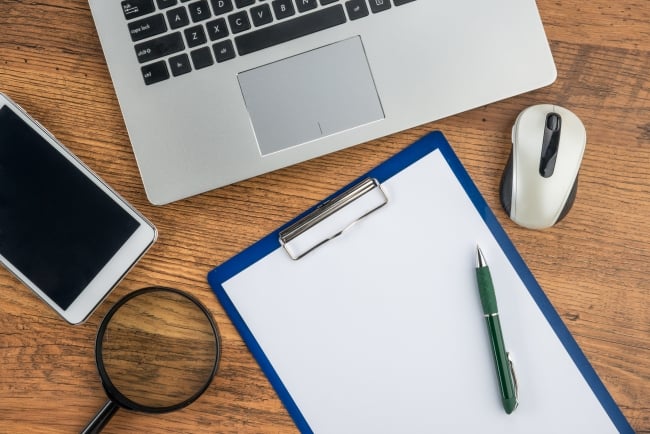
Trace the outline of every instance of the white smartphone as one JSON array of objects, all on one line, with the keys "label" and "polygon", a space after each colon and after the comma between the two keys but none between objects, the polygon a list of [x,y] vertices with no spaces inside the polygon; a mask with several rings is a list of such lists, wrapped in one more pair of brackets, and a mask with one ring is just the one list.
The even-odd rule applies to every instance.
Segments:
[{"label": "white smartphone", "polygon": [[38,123],[5,95],[0,92],[0,262],[30,288],[69,323],[76,324],[83,322],[135,264],[155,241],[157,234],[155,227],[107,185]]}]

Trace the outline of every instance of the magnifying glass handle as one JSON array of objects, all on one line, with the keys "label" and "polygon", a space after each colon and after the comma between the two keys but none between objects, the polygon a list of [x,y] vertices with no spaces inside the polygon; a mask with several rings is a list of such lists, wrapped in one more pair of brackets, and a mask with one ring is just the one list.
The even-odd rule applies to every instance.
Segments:
[{"label": "magnifying glass handle", "polygon": [[120,407],[115,403],[109,399],[88,424],[81,432],[81,434],[94,434],[99,433],[112,417],[118,409]]}]

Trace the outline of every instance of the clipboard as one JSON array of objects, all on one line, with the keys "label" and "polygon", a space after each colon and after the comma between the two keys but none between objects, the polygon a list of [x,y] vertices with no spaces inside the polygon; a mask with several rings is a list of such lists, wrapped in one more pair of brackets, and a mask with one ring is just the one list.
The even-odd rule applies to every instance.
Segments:
[{"label": "clipboard", "polygon": [[[575,432],[604,433],[630,433],[634,432],[507,236],[441,132],[432,132],[210,272],[207,278],[216,295],[302,433],[336,433],[461,432],[528,433]],[[519,384],[519,408],[507,416],[502,408],[474,274],[477,243],[486,256],[495,283],[505,341],[512,357]]]}]

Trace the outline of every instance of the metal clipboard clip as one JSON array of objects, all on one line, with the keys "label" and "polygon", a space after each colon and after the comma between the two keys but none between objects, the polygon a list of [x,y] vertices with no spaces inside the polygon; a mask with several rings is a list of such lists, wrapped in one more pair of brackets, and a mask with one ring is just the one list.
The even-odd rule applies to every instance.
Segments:
[{"label": "metal clipboard clip", "polygon": [[286,228],[279,232],[279,242],[293,260],[298,260],[323,244],[339,236],[360,220],[385,205],[388,201],[388,197],[377,180],[373,178],[367,178],[334,197],[324,202],[311,212]]}]

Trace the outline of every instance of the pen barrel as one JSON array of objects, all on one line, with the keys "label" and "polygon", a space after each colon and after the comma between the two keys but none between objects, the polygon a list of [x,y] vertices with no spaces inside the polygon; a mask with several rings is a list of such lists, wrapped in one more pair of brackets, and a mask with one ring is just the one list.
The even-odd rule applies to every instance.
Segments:
[{"label": "pen barrel", "polygon": [[489,268],[487,267],[478,267],[476,270],[476,274],[479,292],[482,306],[485,315],[490,315],[498,313],[496,298],[494,289]]},{"label": "pen barrel", "polygon": [[496,369],[503,404],[507,413],[511,413],[517,405],[515,383],[504,341],[498,314],[486,316],[486,320],[492,348],[492,352]]}]

